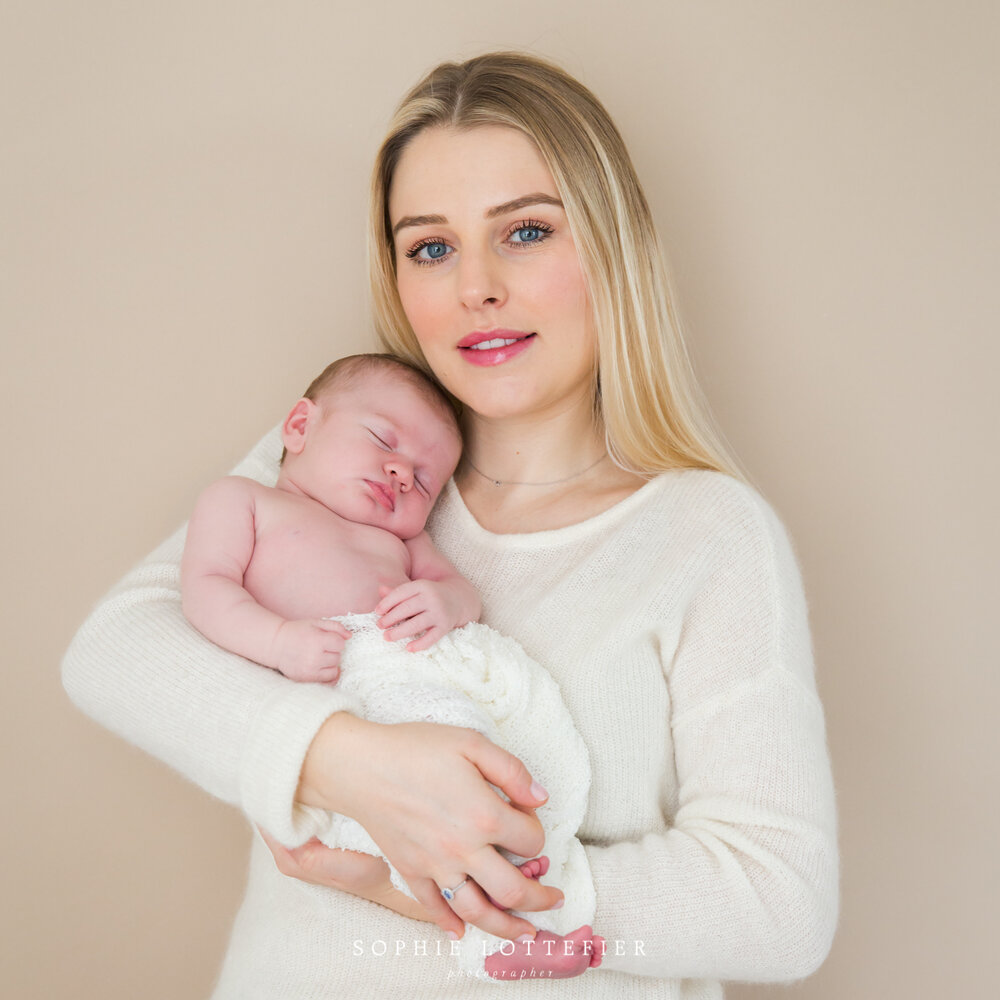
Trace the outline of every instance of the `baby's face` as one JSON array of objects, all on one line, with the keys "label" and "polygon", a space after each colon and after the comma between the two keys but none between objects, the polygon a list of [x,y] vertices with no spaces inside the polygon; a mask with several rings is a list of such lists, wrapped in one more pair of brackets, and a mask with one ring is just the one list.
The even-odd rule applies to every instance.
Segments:
[{"label": "baby's face", "polygon": [[295,458],[294,479],[306,493],[349,521],[380,527],[405,540],[421,533],[433,505],[458,462],[462,443],[455,425],[407,379],[390,372],[378,371],[361,375],[323,394],[306,432],[304,448]]}]

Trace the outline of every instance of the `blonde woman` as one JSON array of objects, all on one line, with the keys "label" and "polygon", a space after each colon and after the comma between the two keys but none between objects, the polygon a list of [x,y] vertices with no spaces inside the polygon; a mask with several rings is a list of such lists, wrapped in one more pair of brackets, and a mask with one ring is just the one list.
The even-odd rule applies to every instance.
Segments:
[{"label": "blonde woman", "polygon": [[[649,211],[621,139],[598,100],[562,70],[524,55],[500,53],[436,68],[403,100],[375,164],[370,235],[375,317],[384,346],[430,370],[462,406],[465,455],[428,525],[438,546],[480,590],[485,622],[514,637],[553,674],[590,753],[593,780],[582,830],[597,902],[594,929],[608,941],[602,966],[569,981],[542,978],[523,988],[540,997],[721,997],[721,980],[789,980],[809,974],[825,958],[837,919],[837,862],[833,796],[800,579],[786,534],[768,506],[742,479],[704,415],[673,313]],[[84,710],[245,812],[267,836],[255,841],[248,886],[215,997],[490,996],[496,985],[457,977],[447,952],[467,922],[535,948],[534,927],[505,910],[540,911],[559,904],[559,892],[521,875],[495,847],[530,856],[544,849],[533,810],[546,796],[519,762],[473,733],[441,726],[379,726],[351,716],[337,689],[295,684],[213,648],[184,625],[176,590],[180,533],[121,584],[82,628],[64,663],[67,689]],[[358,819],[410,884],[419,904],[393,891],[381,861],[301,843],[309,805]],[[278,444],[272,435],[237,470],[267,482],[275,477]]]}]

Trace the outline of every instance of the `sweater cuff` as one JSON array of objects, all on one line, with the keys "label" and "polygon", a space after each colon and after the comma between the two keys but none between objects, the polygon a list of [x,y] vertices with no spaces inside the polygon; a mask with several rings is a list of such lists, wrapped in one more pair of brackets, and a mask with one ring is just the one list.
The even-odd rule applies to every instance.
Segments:
[{"label": "sweater cuff", "polygon": [[247,737],[245,751],[240,770],[240,793],[242,807],[250,819],[288,848],[299,846],[325,828],[330,819],[325,811],[301,805],[295,799],[305,756],[317,732],[327,718],[341,710],[360,715],[360,702],[334,687],[308,683],[290,683],[281,686],[262,706]]}]

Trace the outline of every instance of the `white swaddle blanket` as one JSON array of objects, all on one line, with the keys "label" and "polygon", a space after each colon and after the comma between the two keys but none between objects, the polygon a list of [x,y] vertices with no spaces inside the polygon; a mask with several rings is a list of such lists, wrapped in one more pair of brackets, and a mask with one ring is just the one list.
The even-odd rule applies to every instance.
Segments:
[{"label": "white swaddle blanket", "polygon": [[[549,800],[535,812],[545,831],[544,853],[551,863],[543,882],[561,888],[566,898],[561,910],[521,914],[539,928],[563,935],[594,919],[595,897],[586,855],[575,835],[584,817],[590,781],[589,757],[554,681],[545,669],[529,658],[517,642],[475,622],[449,633],[427,651],[406,652],[405,641],[388,642],[375,624],[375,614],[339,616],[338,620],[353,632],[342,656],[339,686],[359,700],[364,718],[381,723],[424,721],[473,728],[520,759],[532,775],[549,793]],[[382,856],[373,840],[355,820],[331,813],[329,827],[318,836],[325,845]],[[461,965],[471,972],[482,969],[483,957],[501,948],[502,940],[469,925],[460,948]],[[392,883],[412,897],[400,874],[390,865]],[[529,860],[505,853],[515,864]]]}]

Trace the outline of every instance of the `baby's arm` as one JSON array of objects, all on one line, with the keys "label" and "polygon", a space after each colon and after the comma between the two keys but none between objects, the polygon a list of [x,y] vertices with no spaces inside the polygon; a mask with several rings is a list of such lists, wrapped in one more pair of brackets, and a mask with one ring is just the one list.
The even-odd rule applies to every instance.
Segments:
[{"label": "baby's arm", "polygon": [[350,633],[340,623],[322,620],[289,621],[259,605],[242,584],[255,544],[255,496],[264,487],[241,477],[226,477],[207,488],[199,498],[189,524],[181,568],[182,607],[186,618],[207,638],[226,649],[274,669],[295,680],[333,683],[338,679],[340,654]]},{"label": "baby's arm", "polygon": [[475,589],[435,547],[425,531],[418,536],[405,542],[411,558],[410,581],[384,594],[374,610],[379,617],[378,626],[385,630],[386,639],[397,640],[424,634],[406,646],[409,651],[427,649],[449,631],[477,619],[481,612],[481,602]]}]

